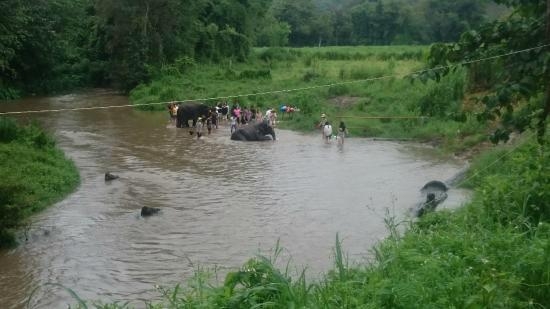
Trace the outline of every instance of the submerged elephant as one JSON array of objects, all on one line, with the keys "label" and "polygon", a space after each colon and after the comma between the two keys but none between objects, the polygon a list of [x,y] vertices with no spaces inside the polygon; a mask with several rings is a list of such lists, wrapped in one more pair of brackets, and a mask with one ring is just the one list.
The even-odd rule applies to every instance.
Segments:
[{"label": "submerged elephant", "polygon": [[109,172],[106,172],[104,177],[105,179],[105,181],[110,181],[116,179],[120,178],[119,177],[118,175],[113,174]]},{"label": "submerged elephant", "polygon": [[429,212],[434,211],[437,206],[445,200],[448,196],[446,192],[448,188],[446,184],[440,181],[435,180],[427,183],[422,187],[421,192],[425,200],[417,204],[415,211],[416,216],[420,217]]},{"label": "submerged elephant", "polygon": [[238,129],[232,133],[231,138],[232,140],[251,141],[255,141],[276,140],[276,136],[273,127],[266,122],[260,122],[262,123],[251,124]]},{"label": "submerged elephant", "polygon": [[151,216],[161,211],[159,210],[161,209],[152,207],[144,206],[143,206],[140,213],[142,217],[146,217]]},{"label": "submerged elephant", "polygon": [[194,127],[199,117],[207,117],[209,113],[210,108],[206,105],[201,103],[195,102],[191,102],[187,103],[183,103],[179,105],[177,112],[176,123],[176,127],[180,128],[185,127],[189,127],[189,120],[192,120],[192,126]]}]

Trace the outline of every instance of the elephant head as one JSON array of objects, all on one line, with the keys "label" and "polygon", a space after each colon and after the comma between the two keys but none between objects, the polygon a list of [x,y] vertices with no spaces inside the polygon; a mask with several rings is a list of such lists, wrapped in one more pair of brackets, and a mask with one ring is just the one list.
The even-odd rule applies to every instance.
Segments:
[{"label": "elephant head", "polygon": [[275,132],[272,126],[271,126],[266,122],[261,122],[258,127],[258,131],[261,136],[271,135],[273,140],[276,140],[276,137]]}]

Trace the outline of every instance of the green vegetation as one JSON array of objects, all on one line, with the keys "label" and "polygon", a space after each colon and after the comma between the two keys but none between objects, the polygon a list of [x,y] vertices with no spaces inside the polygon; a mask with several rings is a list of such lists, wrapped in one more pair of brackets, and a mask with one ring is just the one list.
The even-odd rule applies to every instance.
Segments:
[{"label": "green vegetation", "polygon": [[61,151],[56,147],[53,139],[35,125],[20,127],[10,118],[0,117],[0,173],[1,177],[0,182],[0,247],[16,245],[14,231],[22,226],[24,219],[36,212],[41,210],[59,200],[75,189],[79,182],[78,172],[72,161],[66,159]]},{"label": "green vegetation", "polygon": [[496,2],[515,7],[515,13],[505,20],[497,20],[482,26],[476,30],[465,32],[457,43],[449,44],[434,44],[430,49],[429,66],[438,70],[426,72],[421,77],[437,79],[451,72],[447,67],[451,63],[459,63],[474,59],[480,59],[508,53],[513,50],[524,50],[519,54],[509,55],[492,62],[480,62],[462,65],[467,68],[471,87],[486,93],[478,98],[483,108],[478,117],[484,121],[495,121],[499,124],[491,139],[495,142],[508,140],[510,133],[514,131],[521,132],[528,128],[536,128],[539,140],[543,140],[547,125],[546,121],[550,114],[550,70],[548,66],[548,45],[550,41],[550,10],[548,1],[529,1],[501,0]]},{"label": "green vegetation", "polygon": [[219,63],[230,59],[236,63],[248,60],[251,47],[266,46],[295,46],[426,44],[437,42],[448,42],[458,39],[460,32],[473,29],[484,21],[498,18],[500,10],[486,6],[486,1],[470,0],[360,0],[339,1],[335,0],[258,0],[236,1],[214,0],[166,0],[144,1],[122,0],[57,0],[47,1],[21,0],[2,0],[0,6],[0,100],[6,100],[34,93],[51,93],[69,90],[79,87],[113,87],[127,92],[139,84],[151,80],[151,72],[166,65],[189,62]]},{"label": "green vegetation", "polygon": [[[244,63],[196,64],[186,67],[184,74],[174,66],[166,66],[155,74],[151,84],[142,84],[131,92],[130,97],[135,104],[143,104],[191,99],[213,98],[252,94],[236,98],[211,100],[206,103],[213,105],[223,100],[228,100],[230,104],[238,101],[241,106],[255,107],[264,110],[271,107],[278,109],[282,105],[293,105],[301,110],[291,116],[279,114],[280,127],[311,132],[318,122],[321,113],[325,113],[336,126],[341,119],[346,123],[352,136],[411,138],[427,141],[436,141],[446,152],[459,150],[485,140],[488,134],[484,126],[472,116],[466,116],[462,107],[466,87],[465,70],[460,70],[438,82],[423,83],[406,78],[409,73],[422,70],[428,47],[402,46],[387,47],[273,48],[254,49],[249,61]],[[305,88],[332,84],[336,85],[305,90],[252,95],[272,91]],[[409,116],[427,118],[405,119],[370,119],[361,117],[386,116],[394,117]],[[165,110],[166,103],[140,106],[144,109]]]}]

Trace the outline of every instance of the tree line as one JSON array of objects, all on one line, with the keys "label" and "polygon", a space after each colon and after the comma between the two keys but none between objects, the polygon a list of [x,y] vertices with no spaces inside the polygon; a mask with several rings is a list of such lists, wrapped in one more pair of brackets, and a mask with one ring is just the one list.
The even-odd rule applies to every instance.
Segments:
[{"label": "tree line", "polygon": [[3,0],[0,5],[0,99],[9,99],[23,94],[46,93],[83,86],[110,86],[127,91],[150,78],[152,70],[168,63],[175,63],[183,70],[196,61],[218,61],[229,58],[244,62],[253,46],[287,46],[420,44],[456,40],[462,32],[478,25],[486,19],[485,1],[472,0],[348,0],[344,1],[328,0],[69,0]]}]

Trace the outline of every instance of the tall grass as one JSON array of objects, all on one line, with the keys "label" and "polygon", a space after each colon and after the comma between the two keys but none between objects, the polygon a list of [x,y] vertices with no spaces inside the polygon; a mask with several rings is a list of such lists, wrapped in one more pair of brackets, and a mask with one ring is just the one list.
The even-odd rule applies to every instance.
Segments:
[{"label": "tall grass", "polygon": [[0,175],[3,175],[0,179],[0,247],[16,245],[15,231],[22,226],[23,220],[32,214],[52,204],[75,189],[79,182],[78,172],[72,161],[68,160],[56,146],[53,138],[35,125],[18,126],[13,119],[0,117]]}]

